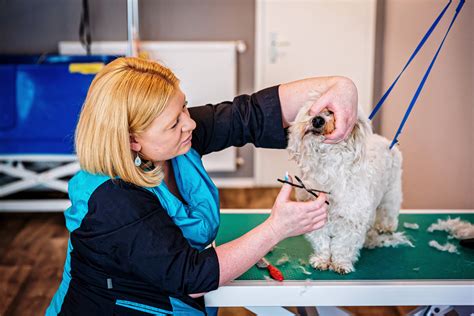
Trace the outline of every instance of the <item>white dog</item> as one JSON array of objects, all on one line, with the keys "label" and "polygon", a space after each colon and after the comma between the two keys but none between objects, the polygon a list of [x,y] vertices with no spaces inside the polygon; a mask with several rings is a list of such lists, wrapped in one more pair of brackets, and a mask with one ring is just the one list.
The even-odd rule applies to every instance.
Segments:
[{"label": "white dog", "polygon": [[[402,155],[397,148],[389,149],[389,140],[373,133],[371,126],[363,112],[359,109],[357,122],[350,135],[347,139],[336,144],[323,144],[324,135],[333,132],[335,124],[333,114],[326,110],[315,116],[311,116],[308,112],[313,102],[309,102],[300,111],[290,128],[288,149],[292,158],[297,162],[302,174],[302,180],[306,187],[331,192],[328,196],[328,223],[321,229],[308,233],[306,237],[312,245],[314,252],[310,259],[311,264],[315,269],[325,270],[329,269],[342,274],[354,271],[354,263],[358,260],[360,250],[366,242],[367,247],[383,246],[383,242],[371,246],[368,237],[396,231],[398,224],[398,216],[402,201],[401,178]],[[297,199],[301,201],[315,198],[304,190],[298,189],[296,193]],[[400,243],[412,245],[409,241],[405,240]]]}]

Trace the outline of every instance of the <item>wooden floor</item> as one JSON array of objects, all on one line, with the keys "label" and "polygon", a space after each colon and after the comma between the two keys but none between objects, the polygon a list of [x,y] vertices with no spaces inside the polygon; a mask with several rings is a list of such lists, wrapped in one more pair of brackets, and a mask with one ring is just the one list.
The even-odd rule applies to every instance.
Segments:
[{"label": "wooden floor", "polygon": [[[34,315],[42,315],[54,294],[61,279],[67,245],[68,235],[64,223],[63,213],[0,213],[0,316],[13,315],[25,316]],[[228,189],[220,191],[221,201],[221,208],[271,208],[278,191],[277,189]],[[377,316],[404,315],[414,307],[352,307],[347,309],[354,315],[372,315]],[[219,312],[219,316],[244,316],[253,314],[242,308],[222,308]],[[290,308],[293,312],[297,312],[295,308]]]}]

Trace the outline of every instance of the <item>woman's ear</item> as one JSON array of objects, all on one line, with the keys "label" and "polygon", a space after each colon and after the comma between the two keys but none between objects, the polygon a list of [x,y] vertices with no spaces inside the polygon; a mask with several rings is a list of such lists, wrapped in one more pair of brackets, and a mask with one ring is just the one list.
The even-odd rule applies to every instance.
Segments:
[{"label": "woman's ear", "polygon": [[130,146],[131,150],[136,152],[140,152],[141,148],[141,146],[139,142],[137,140],[136,136],[132,134],[130,134]]}]

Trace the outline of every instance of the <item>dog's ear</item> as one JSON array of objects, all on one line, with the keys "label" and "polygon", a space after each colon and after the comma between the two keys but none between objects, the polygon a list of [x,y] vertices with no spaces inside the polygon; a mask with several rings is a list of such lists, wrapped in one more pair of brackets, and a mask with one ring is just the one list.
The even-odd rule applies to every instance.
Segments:
[{"label": "dog's ear", "polygon": [[372,134],[372,129],[370,123],[367,118],[358,117],[358,118],[350,136],[355,142],[364,142],[366,137],[367,137]]},{"label": "dog's ear", "polygon": [[301,154],[302,138],[304,132],[303,130],[304,126],[295,122],[292,122],[288,130],[288,143],[287,150],[289,154],[291,160],[293,160],[299,164],[300,154]]},{"label": "dog's ear", "polygon": [[288,130],[288,144],[287,149],[289,153],[291,159],[295,161],[299,164],[299,162],[302,150],[302,145],[303,137],[305,133],[308,122],[310,118],[309,114],[309,110],[314,101],[312,99],[306,102],[299,110],[294,121],[290,122],[290,126]]},{"label": "dog's ear", "polygon": [[372,134],[372,128],[370,122],[366,117],[365,114],[360,107],[358,110],[358,117],[355,125],[348,140],[350,147],[354,148],[356,161],[362,160],[365,155],[366,138]]}]

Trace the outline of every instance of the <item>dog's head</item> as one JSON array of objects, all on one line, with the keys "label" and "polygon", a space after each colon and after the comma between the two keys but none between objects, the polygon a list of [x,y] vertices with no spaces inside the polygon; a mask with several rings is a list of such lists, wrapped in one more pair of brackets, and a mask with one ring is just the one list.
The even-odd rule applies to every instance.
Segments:
[{"label": "dog's head", "polygon": [[339,153],[351,153],[355,161],[361,159],[365,154],[365,139],[373,132],[370,123],[362,109],[359,106],[358,113],[358,119],[350,135],[344,140],[336,144],[328,144],[324,143],[325,135],[331,134],[335,129],[336,121],[333,113],[327,109],[324,109],[319,113],[315,115],[310,115],[309,110],[314,103],[314,99],[300,109],[294,122],[292,122],[290,128],[288,149],[292,158],[296,160],[300,165],[300,158],[321,154],[330,155],[330,152]]}]

